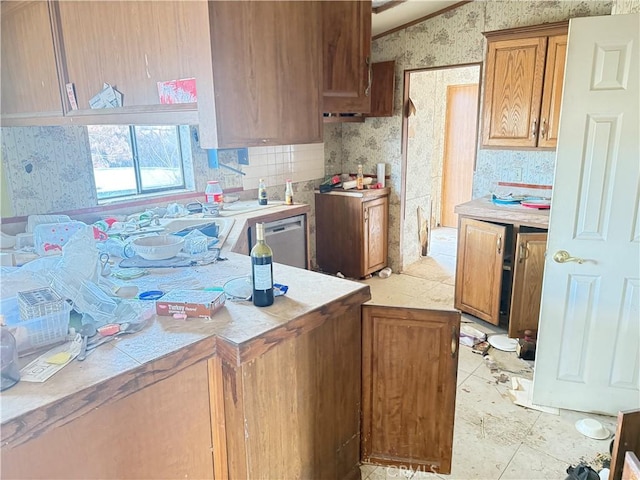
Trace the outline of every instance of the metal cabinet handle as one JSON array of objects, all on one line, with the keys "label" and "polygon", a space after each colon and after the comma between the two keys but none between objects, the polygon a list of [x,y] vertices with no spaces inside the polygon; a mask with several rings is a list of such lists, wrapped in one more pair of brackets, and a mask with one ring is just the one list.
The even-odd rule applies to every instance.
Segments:
[{"label": "metal cabinet handle", "polygon": [[544,139],[547,134],[547,127],[546,120],[542,118],[540,132],[540,137]]},{"label": "metal cabinet handle", "polygon": [[537,121],[535,118],[532,123],[531,133],[531,137],[535,138],[537,133]]},{"label": "metal cabinet handle", "polygon": [[456,325],[452,326],[451,341],[451,353],[452,357],[455,357],[458,349],[459,341],[459,336]]},{"label": "metal cabinet handle", "polygon": [[518,263],[522,263],[526,258],[527,250],[527,246],[529,246],[525,243],[521,243],[519,246],[519,250]]},{"label": "metal cabinet handle", "polygon": [[366,57],[366,64],[368,67],[368,84],[364,92],[367,97],[371,94],[370,93],[372,82],[372,64],[370,60],[370,57]]},{"label": "metal cabinet handle", "polygon": [[502,237],[500,234],[497,239],[497,246],[496,244],[497,250],[497,254],[500,254],[502,250]]},{"label": "metal cabinet handle", "polygon": [[567,251],[563,250],[559,250],[554,254],[553,259],[555,262],[560,263],[575,262],[581,264],[585,262],[585,260],[581,258],[577,257],[572,257]]}]

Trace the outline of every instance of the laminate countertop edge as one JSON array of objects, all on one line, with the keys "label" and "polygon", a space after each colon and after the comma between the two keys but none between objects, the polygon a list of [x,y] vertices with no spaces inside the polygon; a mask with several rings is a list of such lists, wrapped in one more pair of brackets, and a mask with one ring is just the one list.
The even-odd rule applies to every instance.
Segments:
[{"label": "laminate countertop edge", "polygon": [[497,205],[493,203],[489,197],[483,197],[455,206],[454,212],[461,216],[481,220],[491,221],[532,227],[544,229],[548,229],[549,221],[549,209],[536,209],[525,207],[519,204],[507,205]]}]

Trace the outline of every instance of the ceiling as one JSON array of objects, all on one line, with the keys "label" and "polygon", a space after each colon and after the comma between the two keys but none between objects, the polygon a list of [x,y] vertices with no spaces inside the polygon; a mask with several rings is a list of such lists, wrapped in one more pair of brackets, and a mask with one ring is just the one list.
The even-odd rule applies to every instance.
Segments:
[{"label": "ceiling", "polygon": [[451,1],[437,0],[407,0],[402,2],[390,0],[373,0],[373,6],[374,12],[377,6],[383,10],[379,13],[372,13],[372,36],[377,36],[401,26],[409,23],[447,8],[460,2],[460,0]]}]

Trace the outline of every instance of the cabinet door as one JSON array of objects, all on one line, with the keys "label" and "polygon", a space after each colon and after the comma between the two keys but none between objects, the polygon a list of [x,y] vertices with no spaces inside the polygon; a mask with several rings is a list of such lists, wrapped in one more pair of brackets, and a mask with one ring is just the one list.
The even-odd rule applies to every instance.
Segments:
[{"label": "cabinet door", "polygon": [[450,473],[454,422],[460,315],[458,311],[442,311],[363,305],[362,426],[362,461],[366,463],[401,466],[427,472]]},{"label": "cabinet door", "polygon": [[318,267],[324,272],[333,274],[340,272],[349,278],[359,278],[365,275],[363,261],[364,230],[362,198],[339,195],[315,193],[316,219],[316,252]]},{"label": "cabinet door", "polygon": [[506,245],[506,227],[486,222],[460,217],[459,224],[455,295],[455,307],[498,326],[500,318],[500,303],[504,254],[504,249]]},{"label": "cabinet door", "polygon": [[538,331],[538,326],[545,256],[547,237],[547,233],[521,233],[517,235],[514,268],[513,286],[509,322],[509,337],[516,338],[523,338],[525,330]]},{"label": "cabinet door", "polygon": [[62,106],[53,45],[48,2],[22,1],[24,2],[1,2],[1,94],[2,100],[0,104],[3,120],[9,117],[44,116],[62,116]]},{"label": "cabinet door", "polygon": [[236,2],[215,2],[209,2],[216,117],[220,146],[231,147],[290,144],[317,143],[322,141],[321,91],[322,41],[319,2],[280,1]]},{"label": "cabinet door", "polygon": [[567,42],[567,35],[550,36],[548,40],[546,66],[544,80],[542,103],[540,118],[540,132],[538,142],[538,146],[555,148],[557,144],[558,131],[560,115],[560,111],[564,77]]},{"label": "cabinet door", "polygon": [[371,39],[371,0],[353,1],[322,1],[323,35],[324,90],[323,111],[327,113],[369,113],[371,108],[371,66],[370,61]]},{"label": "cabinet door", "polygon": [[372,64],[371,108],[371,112],[365,116],[369,117],[393,117],[395,82],[395,61],[388,61],[386,62],[378,62]]},{"label": "cabinet door", "polygon": [[387,263],[387,242],[388,220],[388,197],[384,197],[363,203],[364,234],[363,245],[364,261],[363,259],[364,271],[363,276],[384,268]]},{"label": "cabinet door", "polygon": [[547,37],[534,37],[530,38],[489,42],[486,65],[484,105],[483,110],[483,146],[536,147],[538,128],[547,41]]},{"label": "cabinet door", "polygon": [[[210,59],[205,58],[198,46],[208,42],[208,22],[206,2],[196,1],[126,1],[65,1],[52,3],[57,9],[57,26],[61,50],[64,82],[74,82],[79,111],[90,110],[89,100],[101,90],[106,81],[123,94],[123,107],[137,107],[147,112],[157,109],[178,108],[174,106],[160,105],[157,82],[195,77],[197,89],[200,76]],[[194,111],[197,105],[190,103],[190,108]]]}]

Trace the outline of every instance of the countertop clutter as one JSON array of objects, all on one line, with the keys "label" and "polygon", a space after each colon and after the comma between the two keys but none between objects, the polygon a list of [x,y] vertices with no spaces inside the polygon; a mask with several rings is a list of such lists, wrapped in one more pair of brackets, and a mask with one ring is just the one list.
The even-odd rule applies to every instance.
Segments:
[{"label": "countertop clutter", "polygon": [[[150,318],[142,330],[132,335],[119,336],[95,349],[83,363],[72,361],[44,383],[20,382],[2,395],[0,415],[3,432],[3,444],[13,442],[15,434],[23,435],[25,425],[30,424],[29,417],[37,418],[39,409],[45,408],[100,385],[104,386],[122,375],[132,375],[146,364],[196,344],[208,345],[202,351],[195,349],[193,355],[213,354],[217,342],[224,341],[230,345],[247,348],[265,335],[273,335],[293,320],[346,294],[364,290],[361,285],[278,264],[274,265],[274,281],[289,287],[286,295],[279,296],[273,306],[263,311],[254,307],[251,302],[232,298],[216,309],[210,318],[186,318],[182,315],[155,316],[155,297],[141,295],[159,291],[161,295],[176,291],[209,289],[212,297],[218,295],[228,281],[250,275],[250,258],[237,253],[249,253],[246,244],[247,229],[256,222],[303,214],[309,211],[308,205],[283,205],[278,202],[259,208],[253,202],[241,202],[226,211],[227,216],[211,218],[199,214],[173,219],[161,219],[159,232],[146,232],[150,235],[173,233],[185,228],[216,223],[217,239],[215,246],[220,249],[219,257],[221,261],[205,264],[194,263],[186,268],[119,268],[120,259],[116,257],[106,276],[100,278],[100,285],[112,285],[112,296],[108,300],[117,304],[120,292],[129,292],[124,297],[136,297],[131,300],[135,312]],[[63,296],[70,284],[64,271],[66,258],[61,255],[52,255],[45,259],[60,268],[51,278],[65,285],[65,290],[58,292]],[[66,333],[69,305],[63,302],[63,308],[57,310]],[[72,413],[73,407],[69,403],[69,410],[57,406],[55,415],[61,418]],[[123,325],[117,311],[97,326],[112,322]],[[78,287],[84,296],[78,303],[88,299],[85,290],[90,282],[80,282]],[[12,287],[3,281],[3,311],[7,304],[4,296]],[[48,350],[46,346],[32,356],[21,358],[21,364]],[[243,363],[251,354],[244,353],[235,360]],[[86,309],[93,314],[96,307],[97,301]],[[12,433],[12,425],[23,425]],[[146,273],[140,276],[133,275],[134,271]],[[190,356],[186,351],[180,355]]]}]

